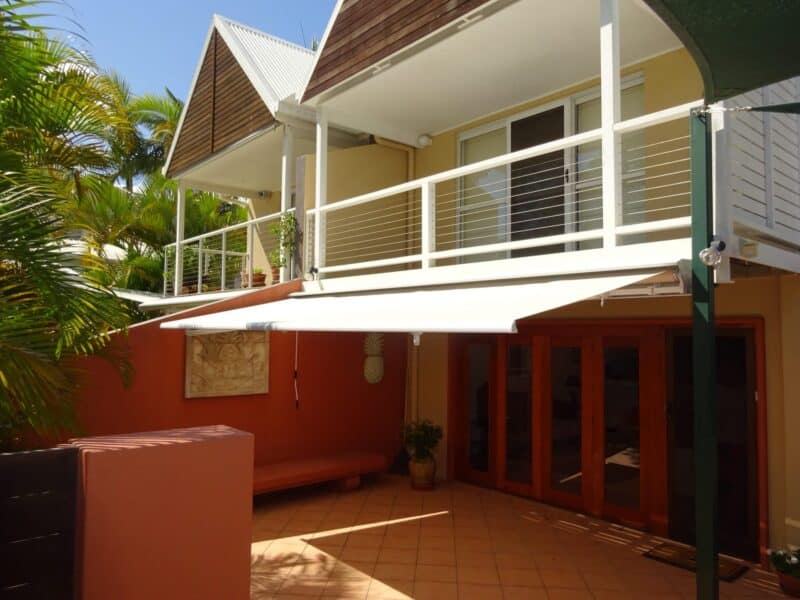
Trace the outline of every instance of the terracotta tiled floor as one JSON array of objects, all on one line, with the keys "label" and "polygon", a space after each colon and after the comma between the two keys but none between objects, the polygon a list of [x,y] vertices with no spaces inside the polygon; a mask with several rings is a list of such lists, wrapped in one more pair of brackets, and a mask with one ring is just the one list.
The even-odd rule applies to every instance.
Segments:
[{"label": "terracotta tiled floor", "polygon": [[[528,598],[557,600],[604,599],[693,599],[694,574],[639,556],[659,540],[653,536],[516,497],[463,484],[446,484],[431,492],[414,492],[404,478],[385,476],[353,492],[337,493],[324,488],[300,490],[260,498],[256,501],[251,562],[251,597],[256,600],[293,597],[461,599]],[[780,596],[772,575],[753,568],[734,584],[721,583],[722,598],[767,598]]]}]

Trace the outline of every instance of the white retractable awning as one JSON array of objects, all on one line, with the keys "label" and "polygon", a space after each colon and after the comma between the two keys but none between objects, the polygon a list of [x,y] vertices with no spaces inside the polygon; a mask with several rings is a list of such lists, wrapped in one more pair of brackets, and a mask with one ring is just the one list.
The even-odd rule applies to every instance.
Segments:
[{"label": "white retractable awning", "polygon": [[161,327],[167,329],[206,330],[246,330],[368,332],[447,333],[515,333],[517,320],[591,298],[656,277],[659,271],[547,280],[527,283],[464,288],[438,289],[346,295],[301,296],[253,306],[162,323]]}]

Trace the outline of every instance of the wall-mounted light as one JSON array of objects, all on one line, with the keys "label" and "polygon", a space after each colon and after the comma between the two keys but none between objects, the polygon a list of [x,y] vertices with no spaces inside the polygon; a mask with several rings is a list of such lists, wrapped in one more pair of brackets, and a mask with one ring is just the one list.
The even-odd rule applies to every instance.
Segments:
[{"label": "wall-mounted light", "polygon": [[417,139],[417,145],[422,148],[430,146],[432,143],[432,137],[427,134],[421,134]]},{"label": "wall-mounted light", "polygon": [[721,240],[713,240],[709,246],[709,247],[700,251],[699,256],[700,260],[708,267],[715,268],[722,262],[722,252],[725,248],[725,242]]}]

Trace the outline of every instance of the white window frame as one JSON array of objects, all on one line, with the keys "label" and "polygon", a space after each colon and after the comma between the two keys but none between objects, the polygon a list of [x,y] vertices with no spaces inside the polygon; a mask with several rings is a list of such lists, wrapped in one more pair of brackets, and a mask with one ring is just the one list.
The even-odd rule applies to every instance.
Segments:
[{"label": "white window frame", "polygon": [[[600,85],[593,88],[562,97],[547,103],[514,113],[505,118],[497,119],[461,132],[457,136],[457,166],[463,166],[462,143],[467,140],[503,128],[506,133],[506,153],[511,153],[511,126],[513,122],[562,106],[564,116],[563,137],[574,135],[577,130],[578,108],[580,104],[600,97]],[[564,202],[564,214],[565,234],[577,231],[577,195],[581,188],[577,178],[577,148],[571,147],[564,150],[565,172],[565,186],[564,197],[570,199]],[[462,182],[460,178],[457,183],[456,228],[456,247],[462,247],[462,215],[466,208],[462,203]],[[486,206],[504,202],[506,219],[506,241],[510,240],[511,232],[511,207],[510,186],[508,184],[504,201],[491,200],[486,202]],[[621,91],[645,83],[644,77],[641,71],[622,78],[620,86]],[[506,166],[506,181],[511,182],[511,164]],[[642,174],[638,171],[623,176],[623,181]],[[568,245],[568,250],[576,249],[573,242]],[[484,205],[471,205],[470,209],[479,208]],[[511,255],[505,251],[506,259]],[[618,207],[619,212],[623,207]]]}]

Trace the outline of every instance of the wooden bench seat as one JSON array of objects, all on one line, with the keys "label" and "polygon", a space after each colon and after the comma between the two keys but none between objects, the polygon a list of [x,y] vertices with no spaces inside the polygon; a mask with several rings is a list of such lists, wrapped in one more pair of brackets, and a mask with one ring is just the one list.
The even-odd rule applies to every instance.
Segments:
[{"label": "wooden bench seat", "polygon": [[358,487],[361,475],[382,472],[387,469],[388,463],[385,455],[369,452],[342,452],[321,457],[305,458],[258,466],[254,469],[253,494],[258,494],[329,481],[339,481],[341,486],[346,489]]}]

